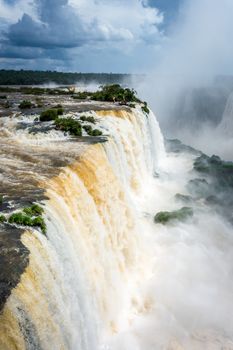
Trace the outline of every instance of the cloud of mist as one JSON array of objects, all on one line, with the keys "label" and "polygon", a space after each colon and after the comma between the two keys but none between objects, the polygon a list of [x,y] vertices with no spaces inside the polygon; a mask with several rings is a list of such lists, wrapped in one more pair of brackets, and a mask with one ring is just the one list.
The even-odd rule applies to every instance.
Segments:
[{"label": "cloud of mist", "polygon": [[[220,83],[216,84],[215,77],[219,75],[233,75],[233,46],[231,45],[233,29],[233,2],[229,0],[184,0],[180,7],[179,14],[176,21],[168,30],[166,39],[161,49],[159,62],[154,68],[152,72],[148,72],[148,79],[138,87],[139,93],[147,99],[156,113],[164,132],[170,137],[176,137],[177,129],[181,130],[183,126],[193,132],[195,127],[195,145],[198,146],[198,140],[197,128],[204,128],[205,124],[210,128],[201,133],[211,137],[211,114],[215,118],[214,122],[220,122],[228,96],[233,88],[233,84]],[[205,89],[206,98],[204,106],[200,107],[204,99],[201,88]],[[199,124],[191,119],[199,118]],[[199,145],[203,146],[203,136]],[[222,139],[220,132],[217,139]],[[179,124],[175,124],[179,118]],[[189,144],[193,141],[191,137]],[[211,147],[208,148],[211,154]]]}]

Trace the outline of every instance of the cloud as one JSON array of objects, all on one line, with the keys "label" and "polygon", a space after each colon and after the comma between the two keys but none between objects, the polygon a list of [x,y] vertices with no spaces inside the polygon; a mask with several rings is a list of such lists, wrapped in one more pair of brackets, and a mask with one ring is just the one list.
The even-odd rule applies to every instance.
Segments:
[{"label": "cloud", "polygon": [[219,75],[233,75],[233,47],[232,43],[233,23],[233,0],[184,0],[176,20],[172,27],[172,31],[163,43],[161,50],[156,56],[157,63],[150,72],[146,81],[138,90],[151,105],[156,113],[166,136],[183,140],[184,142],[211,154],[216,153],[229,158],[232,151],[233,139],[231,134],[229,143],[229,136],[216,129],[216,125],[221,119],[226,100],[232,86],[226,81],[213,79]]},{"label": "cloud", "polygon": [[0,16],[1,22],[3,21],[8,23],[8,25],[20,19],[25,12],[34,18],[35,17],[35,13],[33,3],[29,0],[0,0]]},{"label": "cloud", "polygon": [[[1,49],[0,56],[12,58],[17,56],[17,49],[19,53],[18,57],[27,59],[46,56],[46,53],[52,50],[60,50],[62,57],[65,50],[66,60],[68,56],[68,50],[73,53],[73,49],[88,46],[91,53],[102,46],[102,49],[111,51],[115,49],[119,51],[118,55],[127,55],[130,49],[134,50],[135,46],[142,43],[147,44],[152,44],[161,39],[162,35],[159,28],[163,20],[163,15],[155,8],[153,8],[140,0],[130,0],[126,2],[122,0],[88,0],[35,0],[31,2],[15,0],[10,0],[6,1],[0,0],[0,9],[4,9],[4,16],[8,18],[11,23],[7,29],[2,30],[0,37],[1,43]],[[7,17],[6,13],[10,13],[10,8],[15,15],[16,21],[12,24],[12,17]],[[17,6],[21,4],[26,10],[22,13]],[[22,48],[25,48],[25,53],[22,52]]]},{"label": "cloud", "polygon": [[146,96],[157,110],[162,122],[172,116],[177,98],[183,88],[186,90],[191,87],[205,86],[209,84],[215,75],[222,74],[233,74],[232,64],[233,60],[233,46],[231,45],[233,29],[233,0],[184,0],[180,9],[176,22],[172,25],[172,30],[163,42],[162,48],[155,58],[157,62],[150,73],[150,77],[146,83],[142,90]]}]

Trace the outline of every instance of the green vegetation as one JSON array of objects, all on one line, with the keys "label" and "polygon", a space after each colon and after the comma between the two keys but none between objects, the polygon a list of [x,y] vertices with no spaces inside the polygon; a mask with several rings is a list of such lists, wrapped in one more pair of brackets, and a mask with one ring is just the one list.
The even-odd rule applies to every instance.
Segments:
[{"label": "green vegetation", "polygon": [[37,109],[38,108],[43,108],[44,106],[44,104],[41,98],[36,98]]},{"label": "green vegetation", "polygon": [[[209,157],[205,154],[201,154],[201,156],[197,157],[194,163],[194,170],[204,178],[196,179],[189,181],[188,186],[189,191],[195,199],[204,199],[205,203],[209,206],[213,206],[215,211],[233,223],[233,215],[232,211],[233,201],[233,162],[225,161],[219,157],[215,155]],[[205,180],[208,179],[208,182]]]},{"label": "green vegetation", "polygon": [[90,116],[89,117],[83,116],[81,116],[80,119],[82,121],[91,123],[95,124],[95,122],[96,122],[94,117]]},{"label": "green vegetation", "polygon": [[42,207],[37,204],[33,204],[32,206],[24,208],[23,211],[26,215],[33,216],[39,216],[43,214],[44,210]]},{"label": "green vegetation", "polygon": [[88,134],[89,135],[91,135],[93,130],[91,126],[89,125],[84,125],[83,128]]},{"label": "green vegetation", "polygon": [[192,208],[188,207],[184,207],[180,209],[175,211],[170,212],[166,211],[157,213],[154,218],[155,223],[160,223],[164,225],[171,221],[177,220],[182,221],[186,220],[187,219],[192,216],[193,216],[193,212]]},{"label": "green vegetation", "polygon": [[58,116],[58,112],[57,109],[49,109],[45,111],[43,111],[40,115],[40,121],[43,122],[47,121],[51,121],[55,120]]},{"label": "green vegetation", "polygon": [[203,154],[195,160],[194,165],[194,169],[199,172],[212,173],[218,173],[232,171],[233,169],[233,162],[230,162],[222,161],[220,157],[214,155],[210,157],[204,154]]},{"label": "green vegetation", "polygon": [[111,84],[113,85],[109,85],[101,86],[101,90],[100,90],[96,92],[92,93],[91,99],[94,100],[98,101],[119,102],[125,104],[129,102],[140,102],[140,101],[136,96],[136,92],[134,89],[124,88],[120,86],[122,85],[116,84]]},{"label": "green vegetation", "polygon": [[9,218],[8,222],[11,224],[14,224],[26,226],[32,226],[32,219],[31,217],[26,215],[21,212],[17,212],[17,213],[12,214]]},{"label": "green vegetation", "polygon": [[150,112],[149,108],[148,107],[147,102],[144,102],[142,107],[141,108],[144,113],[149,114]]},{"label": "green vegetation", "polygon": [[34,105],[31,101],[27,100],[23,100],[19,105],[19,108],[22,109],[29,109],[33,107],[34,107]]},{"label": "green vegetation", "polygon": [[4,215],[0,215],[0,223],[3,223],[7,221],[6,217]]},{"label": "green vegetation", "polygon": [[41,215],[42,215],[44,211],[43,208],[36,204],[33,204],[32,206],[24,208],[21,212],[18,212],[14,213],[9,217],[8,222],[10,224],[14,224],[22,226],[37,227],[39,227],[44,235],[46,232],[46,225]]},{"label": "green vegetation", "polygon": [[0,95],[0,99],[7,99],[7,96],[5,95]]},{"label": "green vegetation", "polygon": [[225,161],[221,160],[221,158],[215,155],[211,156],[213,157],[208,157],[207,155],[203,154],[200,157],[196,158],[196,159],[194,163],[194,169],[198,172],[202,174],[210,176],[212,180],[215,184],[216,188],[231,187],[232,190],[233,188],[233,162]]},{"label": "green vegetation", "polygon": [[57,115],[63,115],[64,111],[63,108],[58,108],[57,111]]},{"label": "green vegetation", "polygon": [[63,115],[64,111],[61,105],[58,105],[50,109],[43,111],[40,115],[40,121],[42,122],[49,121],[53,121],[58,118],[59,115]]},{"label": "green vegetation", "polygon": [[65,132],[69,132],[71,135],[78,136],[82,136],[82,127],[79,121],[76,120],[70,117],[68,118],[57,118],[55,121],[56,128],[60,130]]},{"label": "green vegetation", "polygon": [[102,135],[102,131],[97,129],[94,129],[94,131],[90,125],[84,125],[83,128],[87,133],[89,136],[100,136]]},{"label": "green vegetation", "polygon": [[78,92],[72,95],[72,96],[74,99],[83,100],[90,99],[92,94],[93,93],[91,93],[87,91],[82,91],[84,92]]},{"label": "green vegetation", "polygon": [[127,105],[131,108],[135,108],[136,104],[135,106],[135,103],[130,103]]},{"label": "green vegetation", "polygon": [[47,228],[43,218],[39,216],[40,217],[35,217],[32,222],[32,226],[35,227],[39,227],[44,235],[45,233],[46,235]]},{"label": "green vegetation", "polygon": [[[71,135],[76,136],[82,136],[82,128],[86,131],[89,136],[101,136],[103,132],[97,129],[92,129],[92,125],[84,125],[82,126],[80,122],[70,117],[68,118],[56,118],[55,120],[55,124],[57,129],[65,132],[69,132]],[[91,122],[93,123],[95,118],[91,117],[82,117],[80,119],[82,118],[82,121],[86,120],[90,121],[89,118],[91,118]]]},{"label": "green vegetation", "polygon": [[122,83],[127,80],[130,81],[131,75],[127,74],[115,74],[99,73],[101,74],[93,73],[65,73],[53,71],[43,71],[21,70],[18,71],[14,70],[6,70],[2,69],[4,70],[0,70],[0,85],[35,85],[44,84],[52,82],[63,85],[68,85],[77,83],[82,85],[90,83],[96,81],[100,84],[105,84]]},{"label": "green vegetation", "polygon": [[39,227],[44,234],[46,233],[46,225],[43,218],[42,217],[38,217],[32,218],[32,217],[21,212],[17,212],[19,213],[15,213],[10,216],[8,221],[10,224],[14,224],[22,226],[37,227]]},{"label": "green vegetation", "polygon": [[98,130],[99,129],[94,129],[91,134],[91,136],[101,136],[102,135],[102,131]]}]

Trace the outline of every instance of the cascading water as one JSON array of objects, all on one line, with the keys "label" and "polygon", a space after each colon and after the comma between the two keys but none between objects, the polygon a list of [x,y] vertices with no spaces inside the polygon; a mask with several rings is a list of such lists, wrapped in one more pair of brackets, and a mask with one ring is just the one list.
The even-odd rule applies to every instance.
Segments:
[{"label": "cascading water", "polygon": [[[135,305],[134,294],[141,282],[146,277],[144,264],[148,264],[140,232],[143,230],[137,217],[138,213],[133,206],[133,194],[138,197],[143,189],[148,174],[158,170],[157,164],[165,154],[162,136],[152,112],[147,119],[139,109],[135,109],[135,113],[123,111],[96,112],[96,117],[101,119],[101,127],[110,134],[109,141],[102,145],[89,146],[78,161],[63,169],[60,174],[49,181],[41,182],[41,187],[46,188],[46,196],[50,199],[45,202],[48,232],[48,240],[36,232],[24,234],[22,240],[30,252],[30,263],[22,277],[19,285],[13,290],[1,317],[0,343],[4,349],[49,349],[52,343],[53,349],[96,349],[112,334],[124,328],[130,321],[132,310],[143,306]],[[18,325],[12,328],[12,324]]]},{"label": "cascading water", "polygon": [[27,231],[22,236],[22,243],[30,250],[29,263],[17,287],[13,289],[0,317],[0,350],[50,350],[88,350],[221,349],[233,349],[232,337],[233,331],[230,319],[233,310],[231,300],[233,289],[231,250],[233,246],[231,227],[217,215],[213,217],[203,202],[198,202],[194,219],[174,226],[155,225],[152,219],[157,211],[177,209],[176,192],[187,194],[187,181],[193,178],[192,168],[195,155],[187,153],[176,153],[166,154],[162,135],[155,117],[151,111],[148,117],[139,108],[131,110],[116,110],[92,112],[108,139],[106,143],[83,146],[78,153],[78,159],[71,161],[77,149],[75,143],[53,143],[49,137],[45,148],[39,138],[31,139],[23,132],[17,144],[26,142],[45,154],[50,150],[53,154],[65,147],[65,155],[70,164],[48,178],[40,175],[38,180],[45,193],[44,201],[47,229],[47,237],[36,231]]}]

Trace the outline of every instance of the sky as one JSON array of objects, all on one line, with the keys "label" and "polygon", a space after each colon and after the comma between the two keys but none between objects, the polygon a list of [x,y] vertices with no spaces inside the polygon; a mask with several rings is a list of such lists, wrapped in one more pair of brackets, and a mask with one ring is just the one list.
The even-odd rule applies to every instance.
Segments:
[{"label": "sky", "polygon": [[166,41],[170,28],[177,17],[182,0],[0,0],[0,68],[29,69],[46,69],[68,71],[97,72],[110,72],[143,73],[155,64],[156,58],[160,56],[160,50]]},{"label": "sky", "polygon": [[187,75],[200,76],[222,74],[233,74],[233,47],[232,43],[233,23],[233,0],[0,0],[0,68],[29,69],[92,72],[142,73]]}]

